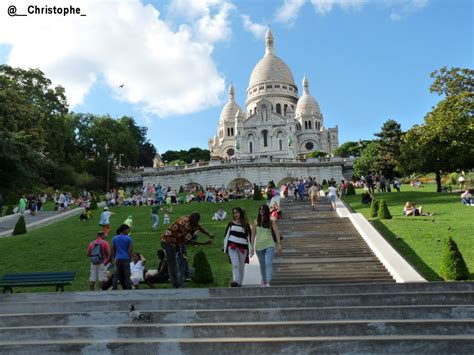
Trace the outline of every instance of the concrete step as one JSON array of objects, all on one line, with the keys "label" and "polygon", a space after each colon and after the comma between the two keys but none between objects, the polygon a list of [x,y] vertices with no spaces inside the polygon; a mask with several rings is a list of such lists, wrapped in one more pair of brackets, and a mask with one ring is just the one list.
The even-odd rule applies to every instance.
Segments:
[{"label": "concrete step", "polygon": [[122,300],[176,299],[197,298],[202,299],[206,298],[235,297],[239,298],[246,297],[289,296],[316,295],[373,294],[387,293],[392,294],[415,293],[441,293],[464,292],[474,292],[474,282],[469,281],[465,282],[424,282],[393,284],[387,283],[364,285],[347,285],[349,284],[307,286],[302,288],[293,286],[264,288],[260,287],[224,288],[166,289],[146,289],[112,292],[57,292],[0,294],[0,304],[22,302],[41,302],[48,301],[52,303],[68,301],[94,301],[98,299],[104,302],[110,302]]},{"label": "concrete step", "polygon": [[[254,308],[251,312],[243,312],[239,309],[193,310],[148,310],[154,322],[166,324],[182,323],[191,324],[197,323],[248,322],[294,321],[341,320],[355,321],[360,320],[374,320],[378,319],[391,320],[474,320],[474,305],[465,306],[461,305],[418,305],[414,306],[405,305],[403,306],[374,306],[332,307],[277,308],[269,309]],[[59,326],[63,325],[74,326],[116,324],[126,324],[129,320],[128,311],[103,311],[87,312],[76,312],[39,313],[31,314],[0,314],[0,327],[16,327]]]},{"label": "concrete step", "polygon": [[440,336],[453,334],[474,336],[474,320],[398,320],[388,321],[384,320],[356,321],[285,321],[257,322],[187,323],[166,324],[155,323],[152,318],[149,324],[123,324],[119,325],[107,324],[79,326],[52,325],[48,326],[27,327],[25,332],[25,327],[6,327],[0,329],[0,342],[12,342],[31,341],[48,339],[50,341],[65,339],[90,339],[99,340],[104,338],[119,339],[150,338],[156,339],[223,338],[231,338],[237,334],[241,337],[255,338],[300,337],[324,337],[367,336],[439,335]]},{"label": "concrete step", "polygon": [[287,297],[286,295],[263,297],[259,296],[241,297],[219,297],[199,299],[188,298],[176,299],[158,299],[154,297],[134,299],[132,294],[129,299],[122,299],[111,302],[102,300],[98,297],[94,300],[88,301],[59,301],[51,302],[47,301],[27,302],[10,302],[2,304],[2,314],[65,312],[79,312],[86,309],[90,312],[97,311],[126,311],[130,302],[134,303],[139,310],[185,310],[224,309],[232,308],[237,309],[248,309],[250,304],[254,308],[272,308],[276,306],[285,308],[314,307],[362,306],[405,305],[433,305],[448,304],[469,305],[474,304],[474,292],[464,291],[455,291],[447,293],[385,293],[336,295],[316,295]]},{"label": "concrete step", "polygon": [[372,353],[472,353],[474,342],[473,336],[467,335],[452,335],[446,336],[434,335],[408,336],[372,336],[302,337],[258,338],[236,337],[230,338],[172,339],[139,338],[135,339],[102,339],[98,340],[84,339],[73,339],[49,341],[1,342],[0,347],[4,353],[25,354],[52,353],[58,354],[73,353],[102,354],[106,353],[121,354],[140,353],[147,354],[207,354],[214,352],[221,354],[237,354],[286,353],[308,354],[327,353],[357,352]]}]

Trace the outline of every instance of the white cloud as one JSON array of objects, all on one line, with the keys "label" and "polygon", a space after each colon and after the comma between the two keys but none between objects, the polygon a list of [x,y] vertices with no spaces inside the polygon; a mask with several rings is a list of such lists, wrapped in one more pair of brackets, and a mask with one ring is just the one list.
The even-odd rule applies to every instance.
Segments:
[{"label": "white cloud", "polygon": [[252,22],[249,16],[247,15],[241,15],[241,16],[243,23],[244,29],[251,32],[255,37],[259,39],[264,38],[266,32],[267,26],[257,23]]},{"label": "white cloud", "polygon": [[284,23],[292,25],[297,18],[301,8],[304,4],[306,0],[285,0],[283,5],[276,11],[275,19],[277,22]]},{"label": "white cloud", "polygon": [[394,21],[398,21],[402,19],[402,17],[406,17],[411,15],[427,6],[429,0],[386,0],[387,5],[392,7],[390,17],[390,19]]},{"label": "white cloud", "polygon": [[[219,104],[225,86],[223,77],[219,73],[211,56],[214,44],[231,36],[227,17],[233,6],[225,1],[186,1],[196,5],[194,10],[189,6],[189,15],[195,14],[192,22],[173,30],[170,25],[160,18],[160,12],[151,5],[145,5],[139,0],[84,0],[77,4],[87,16],[31,15],[24,17],[9,17],[4,10],[0,11],[0,43],[12,46],[7,60],[9,65],[26,68],[39,68],[56,84],[64,85],[71,108],[81,103],[99,78],[103,78],[118,99],[140,105],[144,111],[164,116],[194,112]],[[60,0],[37,1],[38,6],[60,7],[69,6]],[[18,0],[14,3],[20,13],[26,13],[30,0]],[[206,6],[214,7],[214,12],[206,11]]]},{"label": "white cloud", "polygon": [[369,0],[310,0],[316,12],[323,14],[330,12],[333,8],[333,7],[337,6],[343,9],[357,8],[361,8],[365,4],[369,3]]},{"label": "white cloud", "polygon": [[382,0],[356,0],[285,0],[281,7],[277,10],[275,20],[278,22],[292,25],[295,22],[302,7],[305,3],[307,1],[311,3],[316,13],[324,15],[330,12],[335,8],[339,8],[343,10],[360,9],[367,5],[377,5],[381,3],[390,8],[390,19],[397,21],[404,17],[411,15],[425,7],[428,3],[428,0]]}]

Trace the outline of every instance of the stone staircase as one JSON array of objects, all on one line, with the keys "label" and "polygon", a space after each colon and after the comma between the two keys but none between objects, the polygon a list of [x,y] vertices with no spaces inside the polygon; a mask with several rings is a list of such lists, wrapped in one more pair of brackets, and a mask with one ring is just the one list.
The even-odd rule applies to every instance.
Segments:
[{"label": "stone staircase", "polygon": [[[474,346],[474,282],[467,283],[356,284],[273,287],[164,290],[144,290],[105,292],[85,292],[26,294],[21,293],[0,295],[0,354],[41,354],[45,353],[124,354],[255,354],[284,353],[303,354],[360,352],[367,353],[472,353]],[[137,309],[150,314],[151,320],[147,323],[129,323],[128,303],[133,303]]]},{"label": "stone staircase", "polygon": [[364,283],[395,282],[390,274],[370,249],[354,227],[348,218],[341,218],[333,211],[327,198],[321,196],[315,211],[311,209],[309,201],[282,202],[283,219],[278,223],[284,239],[282,243],[282,254],[276,256],[274,261],[272,285],[305,285],[343,283]]}]

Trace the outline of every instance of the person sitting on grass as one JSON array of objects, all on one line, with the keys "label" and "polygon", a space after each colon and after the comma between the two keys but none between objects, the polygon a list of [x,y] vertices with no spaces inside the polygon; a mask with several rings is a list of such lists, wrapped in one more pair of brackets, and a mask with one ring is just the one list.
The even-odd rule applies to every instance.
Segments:
[{"label": "person sitting on grass", "polygon": [[468,189],[466,189],[461,195],[461,202],[466,205],[470,206],[474,206],[472,198],[472,195]]},{"label": "person sitting on grass", "polygon": [[223,207],[220,207],[218,211],[216,212],[212,218],[212,220],[217,221],[224,221],[226,218],[227,214]]},{"label": "person sitting on grass", "polygon": [[85,221],[93,218],[92,213],[88,207],[85,207],[79,218],[80,221]]},{"label": "person sitting on grass", "polygon": [[130,264],[130,270],[131,276],[132,288],[137,289],[139,284],[139,282],[144,280],[144,272],[146,260],[142,255],[136,252],[134,252],[132,257],[132,261]]},{"label": "person sitting on grass", "polygon": [[155,273],[150,270],[145,274],[145,282],[150,288],[154,288],[153,284],[158,283],[166,283],[169,279],[168,271],[168,267],[166,262],[165,255],[164,251],[161,249],[157,251],[158,267]]},{"label": "person sitting on grass", "polygon": [[434,213],[427,212],[422,210],[422,206],[418,207],[415,206],[415,203],[411,202],[406,202],[403,212],[404,216],[432,216],[433,214]]},{"label": "person sitting on grass", "polygon": [[361,203],[365,204],[369,204],[371,203],[373,198],[372,197],[370,193],[369,192],[365,192],[364,194],[363,192],[361,199]]}]

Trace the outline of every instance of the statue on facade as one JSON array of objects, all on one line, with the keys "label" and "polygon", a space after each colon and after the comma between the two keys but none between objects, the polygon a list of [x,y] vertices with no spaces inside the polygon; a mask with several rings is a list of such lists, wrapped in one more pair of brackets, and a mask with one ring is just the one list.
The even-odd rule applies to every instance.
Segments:
[{"label": "statue on facade", "polygon": [[288,146],[291,147],[293,143],[293,135],[290,133],[288,136]]}]

